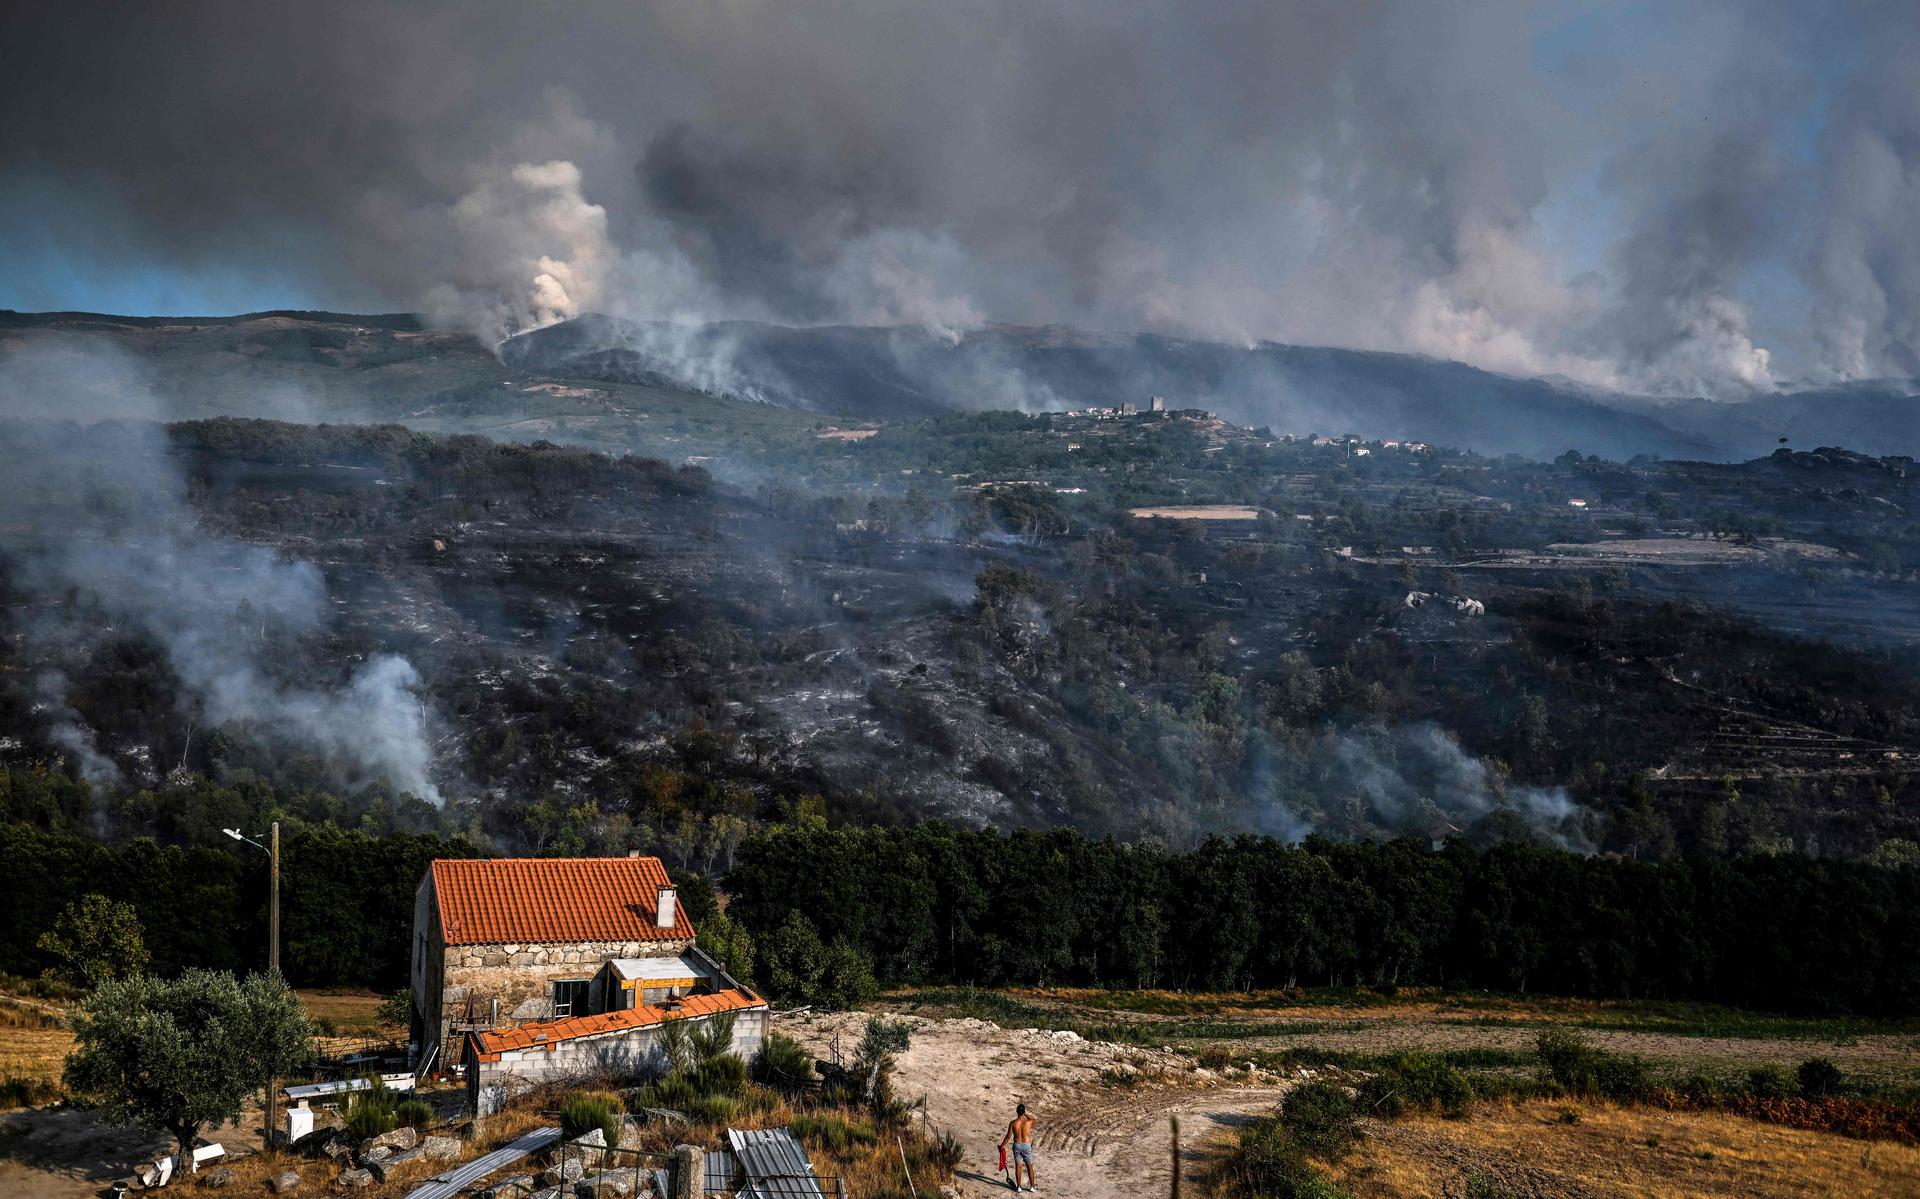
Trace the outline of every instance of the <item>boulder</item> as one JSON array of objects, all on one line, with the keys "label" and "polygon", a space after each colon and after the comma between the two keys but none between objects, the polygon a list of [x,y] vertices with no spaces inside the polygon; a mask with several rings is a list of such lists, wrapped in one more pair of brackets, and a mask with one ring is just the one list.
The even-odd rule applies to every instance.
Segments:
[{"label": "boulder", "polygon": [[216,1189],[227,1187],[237,1181],[237,1174],[231,1167],[221,1166],[208,1171],[199,1178],[198,1185],[205,1188]]},{"label": "boulder", "polygon": [[419,1149],[413,1148],[397,1151],[366,1166],[377,1181],[384,1183],[400,1168],[416,1160],[421,1160],[423,1155]]},{"label": "boulder", "polygon": [[292,1148],[297,1152],[309,1158],[336,1157],[346,1149],[342,1130],[334,1125],[313,1130],[293,1143]]},{"label": "boulder", "polygon": [[544,1187],[563,1187],[579,1181],[585,1174],[584,1165],[577,1156],[568,1156],[557,1161],[540,1175],[540,1181]]},{"label": "boulder", "polygon": [[624,1150],[638,1150],[643,1142],[644,1132],[644,1125],[641,1120],[633,1116],[624,1116],[622,1120],[617,1147]]},{"label": "boulder", "polygon": [[574,1192],[577,1199],[628,1199],[636,1192],[634,1171],[602,1171],[575,1184]]},{"label": "boulder", "polygon": [[362,1150],[375,1147],[386,1147],[398,1150],[410,1150],[418,1144],[418,1135],[415,1129],[410,1126],[402,1126],[393,1130],[367,1139],[362,1145]]},{"label": "boulder", "polygon": [[604,1164],[606,1157],[606,1139],[603,1129],[594,1128],[571,1141],[568,1156],[578,1158],[585,1167],[597,1168]]},{"label": "boulder", "polygon": [[355,1188],[371,1185],[375,1179],[372,1172],[366,1169],[350,1167],[341,1171],[337,1179],[338,1183],[344,1187]]},{"label": "boulder", "polygon": [[488,1187],[476,1192],[475,1199],[526,1199],[535,1188],[535,1177],[531,1174],[521,1174],[499,1181]]},{"label": "boulder", "polygon": [[452,1136],[430,1135],[422,1139],[419,1148],[423,1156],[430,1160],[439,1161],[451,1160],[459,1156],[462,1148],[460,1140]]},{"label": "boulder", "polygon": [[269,1180],[269,1187],[275,1194],[285,1194],[290,1193],[298,1189],[301,1183],[301,1176],[297,1171],[287,1170],[278,1173]]},{"label": "boulder", "polygon": [[369,1166],[375,1162],[384,1160],[399,1151],[390,1146],[382,1145],[366,1145],[358,1152],[357,1159],[362,1166]]}]

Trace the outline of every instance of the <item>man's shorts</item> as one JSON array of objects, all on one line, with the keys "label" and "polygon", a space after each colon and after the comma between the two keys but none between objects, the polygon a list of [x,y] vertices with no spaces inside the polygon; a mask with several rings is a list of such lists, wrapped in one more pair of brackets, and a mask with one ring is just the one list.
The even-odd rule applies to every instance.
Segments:
[{"label": "man's shorts", "polygon": [[1016,1166],[1023,1164],[1031,1168],[1033,1164],[1033,1148],[1032,1143],[1016,1142],[1012,1144],[1013,1156],[1013,1161]]}]

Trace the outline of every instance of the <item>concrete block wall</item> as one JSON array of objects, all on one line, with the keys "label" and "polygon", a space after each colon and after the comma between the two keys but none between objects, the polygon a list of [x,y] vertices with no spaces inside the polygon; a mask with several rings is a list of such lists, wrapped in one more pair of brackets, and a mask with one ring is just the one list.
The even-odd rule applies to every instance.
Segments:
[{"label": "concrete block wall", "polygon": [[[637,1078],[653,1075],[664,1068],[664,1056],[659,1046],[660,1026],[503,1052],[498,1061],[479,1063],[476,1086],[494,1085],[509,1075],[535,1083],[598,1076]],[[767,1014],[764,1010],[736,1012],[732,1050],[750,1062],[761,1050],[766,1032]],[[694,1026],[705,1022],[704,1018],[686,1022]]]}]

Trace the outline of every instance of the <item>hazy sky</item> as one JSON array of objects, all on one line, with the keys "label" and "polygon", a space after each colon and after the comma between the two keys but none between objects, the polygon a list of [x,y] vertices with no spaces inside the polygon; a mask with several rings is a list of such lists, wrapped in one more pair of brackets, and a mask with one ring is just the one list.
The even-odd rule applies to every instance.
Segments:
[{"label": "hazy sky", "polygon": [[918,324],[956,333],[989,321],[1046,322],[1417,351],[1498,369],[1643,390],[1726,393],[1785,381],[1920,374],[1920,4],[1754,0],[1657,3],[1339,0],[1325,3],[839,2],[724,0],[662,4],[88,4],[10,5],[0,63],[0,306],[201,314],[284,306],[416,311],[491,336],[591,309],[641,317]]}]

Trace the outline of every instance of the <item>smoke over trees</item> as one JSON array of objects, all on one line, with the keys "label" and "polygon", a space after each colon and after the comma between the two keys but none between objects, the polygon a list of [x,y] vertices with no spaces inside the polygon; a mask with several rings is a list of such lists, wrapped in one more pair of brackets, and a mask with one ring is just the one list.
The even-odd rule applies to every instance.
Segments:
[{"label": "smoke over trees", "polygon": [[45,308],[159,277],[142,295],[274,294],[331,307],[406,306],[489,337],[595,309],[632,317],[915,324],[946,335],[998,319],[1419,351],[1501,370],[1639,390],[1727,393],[1788,380],[1909,375],[1920,369],[1920,261],[1906,234],[1920,209],[1916,28],[1908,5],[1874,0],[1816,8],[1782,2],[1626,10],[1603,4],[1238,3],[1044,6],[984,1],[941,6],[575,5],[554,13],[509,5],[331,6],[294,15],[213,3],[157,10],[73,4],[18,13],[1,53],[9,116],[0,133],[10,304]]}]

